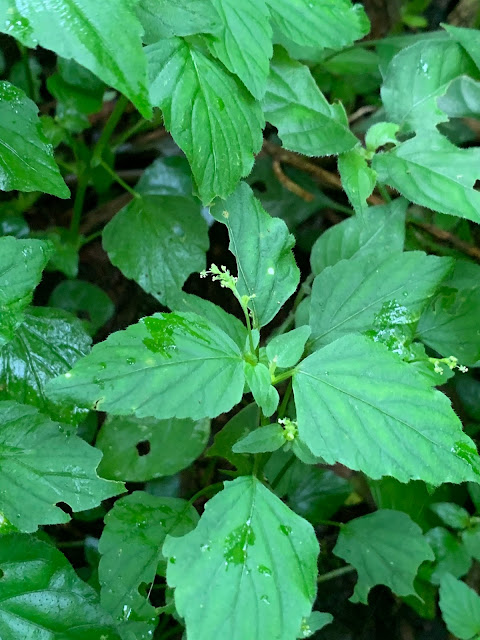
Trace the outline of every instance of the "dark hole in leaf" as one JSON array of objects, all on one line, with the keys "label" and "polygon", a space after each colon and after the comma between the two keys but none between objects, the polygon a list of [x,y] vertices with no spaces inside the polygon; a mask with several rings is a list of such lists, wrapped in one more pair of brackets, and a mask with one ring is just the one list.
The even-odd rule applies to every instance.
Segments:
[{"label": "dark hole in leaf", "polygon": [[150,453],[151,448],[150,446],[150,442],[147,440],[140,442],[136,444],[136,448],[138,452],[139,456],[144,456]]},{"label": "dark hole in leaf", "polygon": [[63,502],[59,502],[54,506],[57,506],[59,508],[68,515],[71,516],[73,515],[73,512],[70,506],[67,504]]},{"label": "dark hole in leaf", "polygon": [[477,190],[480,190],[480,180],[476,180],[474,184],[473,188]]},{"label": "dark hole in leaf", "polygon": [[80,319],[84,320],[91,321],[91,319],[90,315],[87,311],[81,310],[80,309],[77,313],[77,315]]},{"label": "dark hole in leaf", "polygon": [[265,182],[261,181],[255,181],[251,186],[253,190],[255,190],[261,193],[265,193],[267,190],[267,186]]},{"label": "dark hole in leaf", "polygon": [[0,567],[0,579],[2,579],[4,577],[5,573]]}]

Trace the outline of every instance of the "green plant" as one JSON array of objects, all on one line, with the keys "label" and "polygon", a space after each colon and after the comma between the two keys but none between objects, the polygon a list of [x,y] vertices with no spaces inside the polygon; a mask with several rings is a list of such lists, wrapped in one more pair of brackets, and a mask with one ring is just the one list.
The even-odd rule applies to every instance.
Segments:
[{"label": "green plant", "polygon": [[[428,619],[436,616],[436,597],[449,632],[467,640],[480,637],[480,597],[461,580],[480,557],[480,461],[475,444],[480,416],[480,251],[475,244],[480,220],[478,121],[480,114],[480,32],[447,25],[440,31],[367,41],[369,22],[362,6],[343,0],[146,0],[97,3],[92,0],[0,0],[0,46],[5,52],[4,79],[0,83],[0,187],[7,193],[0,201],[0,636],[1,640],[142,640],[185,636],[189,639],[284,640],[327,634],[332,618],[322,585],[358,572],[351,601],[364,604],[376,585],[388,586],[399,604]],[[101,277],[79,279],[86,250],[98,251],[100,234],[108,260],[147,294],[129,322],[111,320],[115,310]],[[115,169],[132,140],[151,132],[166,139],[168,132],[185,156],[165,153],[146,168],[133,188],[129,172]],[[212,264],[205,263],[211,226],[230,240]],[[429,3],[410,3],[404,23],[427,26],[416,14]],[[74,184],[71,212],[43,194],[69,199]],[[338,177],[331,163],[315,159],[338,155]],[[62,272],[66,280],[43,278],[47,271]],[[337,223],[328,227],[319,210]],[[105,217],[93,204],[110,207]],[[300,257],[310,252],[310,269]]]}]

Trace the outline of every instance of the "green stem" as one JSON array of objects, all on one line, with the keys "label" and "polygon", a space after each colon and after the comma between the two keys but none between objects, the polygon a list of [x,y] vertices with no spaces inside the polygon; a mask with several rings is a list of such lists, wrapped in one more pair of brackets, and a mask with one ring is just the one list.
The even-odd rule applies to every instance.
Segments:
[{"label": "green stem", "polygon": [[352,565],[347,565],[347,566],[336,569],[324,574],[319,575],[317,579],[317,583],[323,583],[352,572],[356,570]]},{"label": "green stem", "polygon": [[328,526],[334,526],[340,528],[344,527],[343,523],[335,521],[329,520],[320,520],[316,519],[316,524]]},{"label": "green stem", "polygon": [[214,491],[223,489],[224,484],[222,483],[224,482],[219,482],[205,487],[192,496],[188,502],[189,505],[193,505],[198,498],[202,497],[202,496]]},{"label": "green stem", "polygon": [[391,198],[384,184],[380,183],[377,183],[377,188],[380,194],[387,204],[391,202]]},{"label": "green stem", "polygon": [[127,129],[117,137],[114,141],[114,149],[116,149],[122,145],[134,135],[144,128],[152,126],[148,121],[141,117],[136,123]]},{"label": "green stem", "polygon": [[73,214],[70,226],[70,231],[74,237],[78,237],[80,228],[80,223],[82,215],[86,192],[89,183],[90,171],[86,170],[78,176],[78,180],[76,193],[73,208]]},{"label": "green stem", "polygon": [[310,286],[314,278],[314,274],[312,272],[305,280],[301,285],[298,292],[293,305],[292,309],[284,321],[272,334],[271,338],[281,335],[287,331],[294,322],[295,318],[295,314],[298,307],[301,302],[305,296],[309,294],[310,290]]},{"label": "green stem", "polygon": [[29,98],[33,101],[35,100],[35,94],[33,78],[29,59],[28,51],[24,45],[17,41],[17,44],[21,55],[26,77],[27,85],[27,93]]},{"label": "green stem", "polygon": [[122,94],[117,101],[113,110],[106,124],[98,141],[95,146],[92,157],[92,167],[100,164],[103,152],[123,114],[128,104],[128,99]]},{"label": "green stem", "polygon": [[272,490],[275,490],[278,485],[282,479],[296,460],[296,457],[293,453],[291,456],[283,466],[277,475],[271,483]]},{"label": "green stem", "polygon": [[278,417],[280,418],[284,418],[286,413],[288,402],[291,396],[292,390],[292,381],[290,378],[290,380],[283,396],[282,401],[278,410]]},{"label": "green stem", "polygon": [[102,236],[103,230],[99,230],[86,237],[82,240],[81,246],[83,246]]},{"label": "green stem", "polygon": [[100,165],[114,180],[135,198],[141,198],[140,194],[127,184],[110,166],[109,164],[102,159],[100,161]]},{"label": "green stem", "polygon": [[295,370],[291,369],[287,371],[282,373],[277,376],[274,376],[270,382],[274,385],[279,383],[292,377],[293,374]]}]

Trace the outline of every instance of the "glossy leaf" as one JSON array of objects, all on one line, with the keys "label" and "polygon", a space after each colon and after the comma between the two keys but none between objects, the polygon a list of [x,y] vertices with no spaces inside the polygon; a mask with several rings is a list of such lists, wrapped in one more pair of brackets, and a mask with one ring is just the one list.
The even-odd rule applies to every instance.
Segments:
[{"label": "glossy leaf", "polygon": [[239,179],[249,173],[253,164],[253,155],[259,151],[262,143],[263,120],[259,107],[243,86],[212,58],[180,38],[172,38],[147,47],[152,103],[162,109],[165,125],[188,158],[203,202],[208,204],[216,196],[227,197],[234,189]]},{"label": "glossy leaf", "polygon": [[349,335],[335,341],[305,359],[297,368],[293,380],[299,434],[314,454],[323,457],[328,464],[339,462],[352,469],[360,469],[373,479],[386,475],[392,476],[403,482],[413,479],[421,479],[433,485],[479,479],[480,461],[472,441],[462,431],[460,422],[451,407],[448,398],[434,388],[408,364],[403,362],[385,347],[362,336]]},{"label": "glossy leaf", "polygon": [[[66,59],[71,58],[91,71],[109,85],[113,86],[128,97],[146,118],[151,116],[146,77],[146,62],[141,43],[142,28],[135,15],[132,3],[128,0],[116,0],[114,21],[108,11],[99,11],[96,0],[31,0],[27,3],[17,0],[0,0],[0,30],[13,36],[25,45],[31,47],[38,45],[51,50]],[[60,32],[64,36],[59,38]]]},{"label": "glossy leaf", "polygon": [[49,380],[65,372],[80,358],[88,352],[91,340],[79,320],[60,310],[37,307],[31,307],[26,311],[23,323],[17,330],[14,339],[0,350],[0,399],[12,399],[22,403],[33,405],[54,419],[64,422],[77,423],[85,416],[85,411],[80,409],[73,402],[55,402],[46,396],[45,387]]},{"label": "glossy leaf", "polygon": [[265,92],[269,67],[269,61],[273,54],[272,41],[272,30],[269,19],[269,12],[264,0],[245,0],[240,4],[234,0],[212,0],[212,5],[220,17],[221,29],[213,35],[207,36],[206,40],[212,54],[220,60],[230,72],[238,76],[255,98],[261,99]]},{"label": "glossy leaf", "polygon": [[21,534],[13,534],[0,537],[0,569],[2,573],[2,596],[0,604],[0,635],[3,640],[16,640],[36,637],[40,640],[56,640],[62,638],[70,640],[120,640],[112,619],[100,606],[96,592],[79,578],[73,568],[59,551],[49,544],[32,536]]},{"label": "glossy leaf", "polygon": [[475,74],[475,65],[459,44],[453,41],[433,40],[428,42],[420,41],[400,51],[391,61],[386,72],[381,94],[388,118],[400,125],[403,131],[425,131],[429,129],[435,130],[437,125],[449,119],[437,103],[437,99],[445,93],[451,81],[464,74],[468,75]]},{"label": "glossy leaf", "polygon": [[369,590],[377,584],[387,585],[396,595],[403,596],[415,594],[414,580],[420,565],[427,560],[433,560],[433,553],[420,528],[404,512],[388,510],[380,510],[371,514],[352,520],[342,527],[334,550],[335,554],[354,566],[358,574],[358,580],[351,601],[367,604]]},{"label": "glossy leaf", "polygon": [[281,425],[277,423],[263,426],[251,432],[237,442],[232,448],[233,453],[262,453],[275,451],[281,447],[286,443],[285,432]]},{"label": "glossy leaf", "polygon": [[12,339],[16,329],[21,323],[25,307],[31,302],[34,290],[41,280],[42,272],[48,261],[50,253],[48,245],[38,240],[21,240],[10,236],[0,237],[0,347]]},{"label": "glossy leaf", "polygon": [[274,337],[267,345],[266,352],[270,362],[275,362],[276,366],[282,368],[286,368],[294,366],[300,359],[304,351],[306,343],[310,335],[311,331],[310,326],[304,326]]},{"label": "glossy leaf", "polygon": [[209,0],[197,0],[193,3],[189,0],[177,0],[173,3],[169,0],[140,0],[136,8],[136,13],[145,31],[143,39],[146,44],[152,44],[163,38],[170,38],[174,36],[187,36],[199,33],[208,33],[220,31],[220,19]]},{"label": "glossy leaf", "polygon": [[97,506],[103,500],[122,492],[124,484],[108,481],[98,477],[96,470],[101,457],[98,451],[57,423],[52,422],[34,408],[8,401],[0,403],[0,510],[19,530],[29,532],[35,531],[39,525],[64,523],[69,521],[69,516],[55,504],[61,502],[66,503],[76,512]]},{"label": "glossy leaf", "polygon": [[478,222],[480,218],[480,194],[472,188],[480,174],[479,169],[480,153],[478,148],[460,149],[451,143],[437,131],[424,131],[390,151],[376,155],[373,160],[372,167],[377,172],[379,181],[388,184],[414,203],[442,213],[454,215]]},{"label": "glossy leaf", "polygon": [[132,482],[143,482],[155,478],[172,475],[189,466],[203,452],[210,433],[210,421],[206,419],[199,420],[195,422],[189,419],[171,419],[162,421],[151,418],[138,419],[132,416],[109,416],[103,424],[96,441],[96,446],[104,453],[99,469],[102,476]]},{"label": "glossy leaf", "polygon": [[96,345],[88,356],[82,359],[72,371],[55,379],[49,386],[49,398],[59,401],[72,400],[85,407],[99,409],[118,415],[133,414],[140,418],[151,416],[161,419],[175,417],[197,419],[216,416],[229,410],[240,401],[244,387],[243,362],[238,346],[220,329],[193,313],[155,314],[124,330],[110,335],[105,342]]},{"label": "glossy leaf", "polygon": [[[316,563],[318,545],[312,526],[292,512],[254,477],[245,476],[224,484],[225,488],[207,503],[205,510],[196,529],[182,538],[167,538],[163,548],[164,555],[168,558],[167,581],[175,590],[175,603],[178,613],[185,618],[188,636],[192,640],[204,640],[214,637],[227,637],[233,640],[276,638],[295,639],[303,618],[309,616],[316,591]],[[222,607],[215,606],[221,600]]]},{"label": "glossy leaf", "polygon": [[369,32],[369,22],[362,7],[358,5],[352,5],[349,0],[286,0],[267,0],[271,13],[274,27],[279,30],[283,37],[300,45],[309,47],[338,49],[350,45],[353,41],[361,38]]},{"label": "glossy leaf", "polygon": [[367,198],[371,195],[376,183],[376,173],[369,167],[363,154],[359,148],[356,148],[340,155],[338,161],[338,167],[343,187],[353,208],[358,216],[363,217],[368,210]]},{"label": "glossy leaf", "polygon": [[269,323],[278,312],[283,304],[293,293],[298,286],[299,274],[292,251],[294,240],[283,221],[270,217],[253,194],[249,186],[242,182],[228,199],[215,205],[211,211],[214,218],[227,226],[230,240],[229,249],[236,256],[238,272],[238,290],[241,295],[253,296],[248,303],[254,315],[254,327],[261,327]]},{"label": "glossy leaf", "polygon": [[177,498],[168,498],[152,496],[144,492],[137,491],[118,500],[105,519],[105,526],[99,544],[101,556],[99,567],[99,580],[101,587],[101,600],[103,608],[115,618],[150,620],[155,614],[155,610],[145,597],[139,592],[140,585],[153,583],[158,566],[164,562],[161,549],[166,535],[180,536],[186,534],[194,528],[198,521],[198,515],[195,509],[185,501]]},{"label": "glossy leaf", "polygon": [[470,640],[477,637],[480,633],[480,597],[475,591],[462,581],[456,579],[453,575],[447,574],[442,580],[440,586],[440,599],[439,604],[443,618],[449,631],[461,640]]},{"label": "glossy leaf", "polygon": [[382,329],[387,324],[397,325],[410,324],[417,321],[439,285],[453,267],[452,259],[428,256],[422,252],[396,253],[379,264],[377,257],[367,253],[353,259],[345,260],[325,269],[315,278],[312,289],[310,310],[311,342],[313,348],[317,349],[348,333],[361,332],[375,328]]},{"label": "glossy leaf", "polygon": [[185,197],[148,195],[140,198],[135,198],[120,211],[115,216],[105,227],[102,235],[104,248],[113,264],[119,268],[125,276],[138,282],[142,288],[162,302],[168,301],[170,293],[181,289],[188,276],[194,271],[198,272],[205,268],[205,253],[209,245],[207,226],[200,212],[200,205]]},{"label": "glossy leaf", "polygon": [[266,94],[263,100],[263,109],[267,120],[276,127],[285,148],[310,156],[317,156],[341,153],[354,147],[357,143],[356,137],[350,132],[345,111],[340,104],[330,105],[319,89],[307,66],[293,60],[281,49],[277,49],[271,65]]},{"label": "glossy leaf", "polygon": [[386,205],[371,207],[366,211],[361,219],[355,215],[330,228],[320,236],[313,246],[311,254],[311,262],[312,272],[317,275],[328,266],[332,266],[343,259],[347,259],[368,253],[373,256],[377,255],[378,262],[382,262],[384,258],[383,251],[385,246],[389,246],[389,253],[393,254],[402,252],[405,238],[405,214],[408,203],[403,198],[399,198]]},{"label": "glossy leaf", "polygon": [[[7,82],[0,80],[0,189],[4,191],[18,190],[27,192],[36,191],[42,191],[63,198],[68,198],[70,193],[62,177],[53,157],[53,149],[48,143],[37,115],[38,110],[35,104],[27,98],[23,91]],[[2,4],[8,0],[0,0],[0,31],[1,23]]]}]

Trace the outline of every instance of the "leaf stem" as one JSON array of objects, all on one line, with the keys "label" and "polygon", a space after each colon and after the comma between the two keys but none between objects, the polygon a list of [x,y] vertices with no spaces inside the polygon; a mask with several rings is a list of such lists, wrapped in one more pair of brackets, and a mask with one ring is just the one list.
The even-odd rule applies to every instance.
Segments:
[{"label": "leaf stem", "polygon": [[27,48],[24,45],[17,41],[18,48],[20,52],[22,58],[27,84],[27,93],[29,98],[33,101],[35,100],[35,94],[34,85],[31,67]]},{"label": "leaf stem", "polygon": [[272,490],[275,490],[280,482],[287,472],[297,459],[293,453],[291,456],[283,466],[277,475],[271,483]]},{"label": "leaf stem", "polygon": [[101,163],[103,152],[123,114],[128,104],[128,99],[124,95],[120,95],[111,114],[106,123],[93,151],[91,165],[95,166]]},{"label": "leaf stem", "polygon": [[340,528],[341,528],[345,525],[342,523],[337,521],[327,520],[316,520],[316,523],[320,525],[330,526],[334,526]]},{"label": "leaf stem", "polygon": [[356,570],[352,565],[347,565],[347,566],[339,568],[318,576],[317,583],[323,583],[352,572]]},{"label": "leaf stem", "polygon": [[70,229],[71,234],[75,237],[78,237],[80,228],[80,223],[82,215],[85,198],[90,176],[90,171],[87,169],[78,175],[78,180],[76,193],[73,208],[73,215],[71,220]]},{"label": "leaf stem", "polygon": [[386,203],[390,203],[391,202],[391,198],[389,193],[388,192],[388,191],[383,183],[378,182],[377,185],[377,189]]},{"label": "leaf stem", "polygon": [[295,314],[298,307],[304,297],[310,293],[311,284],[314,278],[314,274],[312,272],[300,286],[292,308],[286,319],[283,322],[276,330],[272,332],[272,338],[281,335],[287,331],[293,323],[295,318]]},{"label": "leaf stem", "polygon": [[112,169],[108,163],[101,159],[100,162],[100,166],[123,188],[135,198],[141,198],[141,196],[136,190],[131,187]]},{"label": "leaf stem", "polygon": [[288,403],[289,400],[292,392],[292,379],[290,379],[287,387],[283,396],[282,401],[278,410],[278,416],[280,419],[285,417],[285,415]]},{"label": "leaf stem", "polygon": [[295,369],[291,369],[276,376],[273,376],[271,383],[274,385],[279,383],[292,377],[293,373],[294,373]]},{"label": "leaf stem", "polygon": [[197,499],[209,493],[214,491],[223,489],[224,483],[220,482],[205,487],[192,496],[188,501],[188,505],[193,505]]}]

